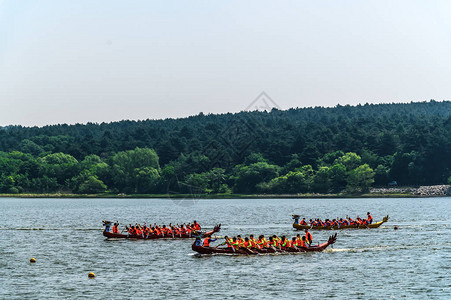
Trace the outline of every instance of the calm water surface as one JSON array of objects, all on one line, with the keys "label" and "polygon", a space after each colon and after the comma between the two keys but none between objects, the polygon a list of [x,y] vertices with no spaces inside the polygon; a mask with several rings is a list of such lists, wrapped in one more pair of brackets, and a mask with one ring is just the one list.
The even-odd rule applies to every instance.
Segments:
[{"label": "calm water surface", "polygon": [[[398,298],[419,299],[451,299],[451,197],[422,199],[295,199],[201,200],[190,206],[182,206],[183,202],[164,199],[0,199],[0,299],[49,298],[69,298],[122,299],[134,298],[233,299],[313,298],[380,299]],[[217,223],[223,223],[219,236],[242,234],[263,234],[294,235],[290,214],[297,213],[309,218],[364,215],[369,210],[377,222],[388,213],[391,219],[379,229],[340,231],[334,248],[322,253],[247,257],[243,256],[196,256],[191,249],[192,240],[159,240],[155,241],[107,240],[102,236],[102,219],[118,220],[122,223],[148,222],[161,224],[190,222],[195,219],[205,227],[211,228]],[[314,241],[323,243],[331,232],[313,232]],[[95,280],[88,279],[87,274],[92,271],[96,274]],[[36,264],[29,264],[30,256],[38,259]],[[393,230],[394,225],[400,226],[398,231]]]}]

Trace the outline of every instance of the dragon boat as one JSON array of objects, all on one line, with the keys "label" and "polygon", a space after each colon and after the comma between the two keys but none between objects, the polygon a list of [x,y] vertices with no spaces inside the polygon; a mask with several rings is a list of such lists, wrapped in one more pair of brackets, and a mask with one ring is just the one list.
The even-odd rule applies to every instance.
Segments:
[{"label": "dragon boat", "polygon": [[320,252],[326,249],[330,245],[334,244],[337,238],[337,234],[330,236],[327,242],[317,245],[313,245],[309,247],[286,248],[284,249],[272,247],[260,249],[256,248],[249,249],[245,248],[234,249],[233,247],[208,247],[200,246],[196,245],[196,241],[192,245],[192,250],[200,254],[221,254],[244,255],[272,254],[278,253],[279,254],[289,254],[311,252]]},{"label": "dragon boat", "polygon": [[388,215],[383,218],[382,221],[376,222],[371,224],[363,225],[352,225],[330,226],[321,226],[303,225],[299,224],[300,215],[293,215],[293,219],[295,220],[293,224],[293,228],[297,230],[302,230],[306,229],[313,230],[332,230],[353,229],[359,229],[376,228],[380,227],[382,224],[388,221],[389,217]]},{"label": "dragon boat", "polygon": [[204,238],[210,236],[215,233],[220,231],[221,227],[221,224],[216,225],[213,230],[204,232],[200,231],[196,231],[185,234],[177,234],[163,235],[165,234],[158,235],[154,234],[144,235],[131,235],[127,233],[113,233],[110,229],[112,226],[113,222],[109,221],[103,221],[103,226],[105,226],[103,233],[104,236],[108,238],[113,238],[136,239],[186,239],[198,237]]}]

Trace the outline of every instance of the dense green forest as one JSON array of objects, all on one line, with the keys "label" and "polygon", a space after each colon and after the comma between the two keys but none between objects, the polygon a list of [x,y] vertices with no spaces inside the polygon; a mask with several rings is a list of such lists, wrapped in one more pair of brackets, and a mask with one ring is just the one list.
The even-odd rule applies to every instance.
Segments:
[{"label": "dense green forest", "polygon": [[56,125],[41,127],[6,126],[0,129],[0,193],[39,193],[62,192],[85,193],[233,193],[288,193],[364,192],[372,186],[385,186],[394,180],[399,185],[425,185],[451,183],[451,101],[421,103],[364,105],[289,109],[285,111],[274,109],[269,112],[243,112],[237,113],[200,115],[179,119],[128,121],[96,124]]}]

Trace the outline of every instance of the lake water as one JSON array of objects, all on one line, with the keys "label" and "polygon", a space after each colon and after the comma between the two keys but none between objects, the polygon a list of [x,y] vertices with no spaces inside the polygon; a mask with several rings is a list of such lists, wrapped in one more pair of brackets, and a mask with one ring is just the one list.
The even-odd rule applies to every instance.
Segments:
[{"label": "lake water", "polygon": [[[183,201],[167,199],[22,199],[0,198],[0,299],[49,298],[83,298],[108,299],[145,298],[149,299],[172,298],[253,299],[296,298],[387,299],[391,298],[424,299],[451,299],[451,197],[444,198],[402,199],[246,199]],[[228,256],[224,255],[196,256],[191,249],[192,240],[106,240],[102,235],[102,219],[119,220],[122,224],[140,222],[157,223],[161,224],[191,222],[195,219],[204,227],[211,228],[217,223],[222,223],[222,229],[218,236],[273,234],[293,236],[297,233],[292,229],[291,214],[296,213],[309,218],[365,215],[369,210],[377,222],[389,213],[390,220],[377,229],[338,231],[338,239],[334,247],[320,253],[303,253],[294,255]],[[314,242],[324,242],[332,232],[313,231]],[[96,273],[96,279],[88,279],[88,272]],[[30,257],[36,257],[37,263],[29,264]],[[400,230],[392,230],[395,224]]]}]

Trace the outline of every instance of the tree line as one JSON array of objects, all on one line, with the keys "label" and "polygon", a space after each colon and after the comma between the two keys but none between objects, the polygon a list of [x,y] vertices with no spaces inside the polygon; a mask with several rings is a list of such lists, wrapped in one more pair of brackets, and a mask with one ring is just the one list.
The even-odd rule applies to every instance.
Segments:
[{"label": "tree line", "polygon": [[389,104],[304,108],[298,109],[244,112],[234,114],[206,115],[202,114],[182,119],[127,121],[97,124],[56,125],[41,127],[11,126],[0,128],[0,193],[45,193],[63,191],[78,193],[185,193],[189,192],[208,193],[322,193],[343,191],[356,192],[366,191],[371,185],[384,186],[395,180],[399,185],[441,184],[451,182],[451,101],[430,101],[421,103]]},{"label": "tree line", "polygon": [[246,157],[244,162],[228,170],[217,167],[207,171],[200,170],[202,161],[208,160],[207,156],[183,156],[161,168],[157,153],[151,148],[135,148],[137,149],[118,152],[105,160],[94,154],[89,155],[80,161],[68,154],[54,153],[39,157],[17,151],[0,153],[0,192],[13,194],[31,192],[43,193],[68,192],[84,194],[101,193],[155,194],[170,193],[238,193],[244,194],[259,193],[276,193],[339,192],[344,189],[351,192],[359,192],[366,191],[373,184],[376,173],[355,153],[334,152],[321,159],[319,168],[315,170],[311,165],[303,165],[295,156],[286,166],[279,166],[271,163],[259,153],[253,153]]}]

